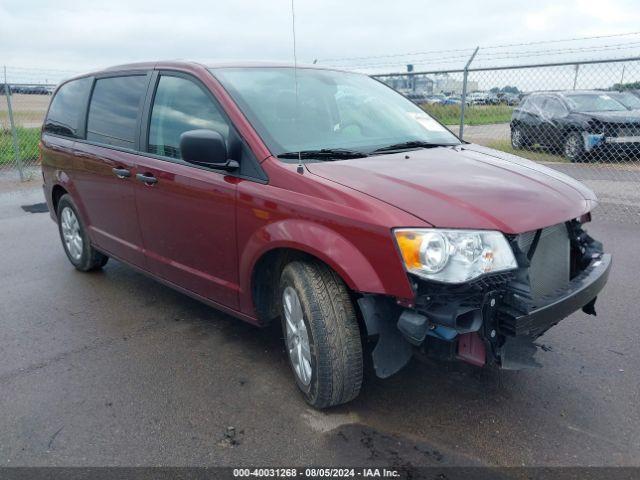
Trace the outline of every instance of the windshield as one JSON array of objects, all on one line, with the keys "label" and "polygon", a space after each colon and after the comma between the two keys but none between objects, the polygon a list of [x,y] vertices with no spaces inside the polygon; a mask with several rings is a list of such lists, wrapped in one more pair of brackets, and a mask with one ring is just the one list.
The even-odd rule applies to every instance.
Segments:
[{"label": "windshield", "polygon": [[365,75],[319,69],[297,68],[298,90],[298,101],[296,106],[294,69],[289,67],[255,68],[219,68],[210,70],[220,81],[237,103],[274,155],[279,155],[290,152],[340,149],[368,153],[382,147],[410,142],[456,145],[460,143],[455,136],[416,105],[383,84]]},{"label": "windshield", "polygon": [[607,94],[573,94],[565,96],[570,106],[572,111],[583,112],[621,111],[626,110],[625,106]]},{"label": "windshield", "polygon": [[610,95],[629,109],[633,109],[640,110],[640,98],[633,94],[628,92],[617,92]]}]

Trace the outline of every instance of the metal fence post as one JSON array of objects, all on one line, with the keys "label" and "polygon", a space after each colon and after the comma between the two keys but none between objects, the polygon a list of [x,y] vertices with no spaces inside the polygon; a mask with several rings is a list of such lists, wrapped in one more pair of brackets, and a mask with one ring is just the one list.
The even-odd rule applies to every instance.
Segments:
[{"label": "metal fence post", "polygon": [[459,130],[459,137],[462,141],[464,132],[464,120],[466,105],[467,88],[468,70],[478,51],[480,47],[476,47],[476,48],[465,66],[463,73],[463,81],[461,101],[460,121]]},{"label": "metal fence post", "polygon": [[580,64],[575,64],[575,71],[573,83],[573,90],[576,90],[577,83],[579,70]]},{"label": "metal fence post", "polygon": [[9,85],[7,81],[6,66],[4,66],[4,92],[6,96],[8,111],[9,121],[12,134],[13,146],[16,165],[19,171],[20,179],[23,183],[25,181],[25,177],[22,162],[20,155],[18,137],[13,115],[11,100],[11,94]]}]

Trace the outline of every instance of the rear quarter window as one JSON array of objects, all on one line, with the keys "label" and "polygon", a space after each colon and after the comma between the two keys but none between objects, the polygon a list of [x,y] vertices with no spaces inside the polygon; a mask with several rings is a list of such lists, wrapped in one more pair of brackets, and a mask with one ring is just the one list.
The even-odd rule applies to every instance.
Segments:
[{"label": "rear quarter window", "polygon": [[98,79],[93,90],[87,121],[87,140],[105,144],[133,149],[135,145],[135,140],[137,121],[143,98],[146,91],[147,79],[146,75],[130,75],[132,76],[112,77]]},{"label": "rear quarter window", "polygon": [[92,82],[92,78],[81,78],[64,84],[59,88],[53,98],[45,121],[44,132],[54,134],[76,138],[80,137],[82,133],[80,130],[87,100]]}]

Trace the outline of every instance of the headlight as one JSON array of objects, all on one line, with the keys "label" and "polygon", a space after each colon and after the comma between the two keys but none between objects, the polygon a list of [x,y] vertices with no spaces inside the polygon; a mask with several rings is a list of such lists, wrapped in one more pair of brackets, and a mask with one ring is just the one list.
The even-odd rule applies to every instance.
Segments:
[{"label": "headlight", "polygon": [[495,231],[446,230],[435,229],[394,229],[394,235],[406,268],[410,272],[427,279],[450,283],[462,283],[478,277],[486,273],[510,270],[517,268],[517,264],[511,248],[503,234]]}]

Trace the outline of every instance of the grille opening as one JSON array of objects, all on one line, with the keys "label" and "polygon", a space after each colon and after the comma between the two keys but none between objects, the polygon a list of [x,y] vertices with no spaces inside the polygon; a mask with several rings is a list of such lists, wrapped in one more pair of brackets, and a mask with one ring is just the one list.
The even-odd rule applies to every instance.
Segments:
[{"label": "grille opening", "polygon": [[[534,301],[553,294],[557,291],[568,286],[570,279],[570,244],[569,233],[566,225],[562,223],[543,229],[529,266],[529,279],[532,297]],[[518,244],[522,251],[527,253],[532,245],[536,232],[532,231],[519,235]]]}]

